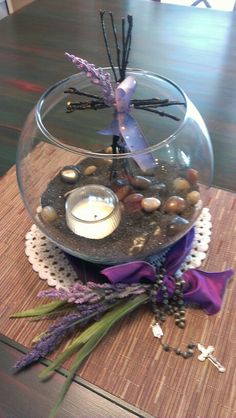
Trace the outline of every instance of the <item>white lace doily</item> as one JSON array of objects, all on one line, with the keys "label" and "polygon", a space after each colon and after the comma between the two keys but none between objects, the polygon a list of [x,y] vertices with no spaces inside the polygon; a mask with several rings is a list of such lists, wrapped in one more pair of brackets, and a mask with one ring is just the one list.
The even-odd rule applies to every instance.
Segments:
[{"label": "white lace doily", "polygon": [[[75,281],[79,279],[77,274],[70,263],[65,254],[60,248],[46,238],[46,236],[38,229],[36,225],[32,225],[31,229],[26,235],[25,248],[25,252],[28,257],[29,261],[32,265],[33,270],[36,271],[41,279],[46,280],[49,286],[54,286],[57,288],[67,288],[72,285]],[[201,266],[202,262],[206,257],[210,241],[211,231],[211,215],[208,208],[204,208],[201,214],[195,224],[195,236],[192,249],[190,253],[186,258],[184,263],[181,266],[176,275],[180,275],[189,268],[197,268]],[[154,255],[149,261],[158,267],[164,256],[157,258]]]}]

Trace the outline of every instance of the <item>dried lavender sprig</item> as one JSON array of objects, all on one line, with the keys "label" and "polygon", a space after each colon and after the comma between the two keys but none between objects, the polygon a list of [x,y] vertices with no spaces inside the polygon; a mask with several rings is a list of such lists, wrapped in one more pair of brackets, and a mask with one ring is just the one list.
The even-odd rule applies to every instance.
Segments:
[{"label": "dried lavender sprig", "polygon": [[109,73],[104,71],[102,68],[97,68],[93,65],[95,64],[90,64],[89,62],[74,55],[67,53],[65,53],[66,57],[80,69],[85,72],[87,77],[90,78],[91,83],[98,85],[102,88],[102,92],[104,100],[105,103],[110,106],[114,103],[114,92],[111,83],[111,77]]},{"label": "dried lavender sprig", "polygon": [[24,356],[14,365],[14,369],[19,370],[39,360],[40,358],[45,357],[56,349],[66,336],[72,333],[78,325],[83,325],[91,319],[94,318],[99,321],[101,315],[113,306],[115,306],[108,303],[104,304],[98,304],[91,308],[87,309],[82,312],[76,312],[65,316],[59,321],[55,324],[50,326],[40,339],[35,345],[31,351]]},{"label": "dried lavender sprig", "polygon": [[81,313],[74,313],[66,316],[61,319],[57,324],[50,326],[48,330],[34,347],[31,351],[24,356],[14,365],[14,369],[18,370],[23,368],[29,365],[34,362],[38,361],[42,357],[44,357],[53,352],[56,347],[60,344],[66,335],[68,335],[68,332],[72,332],[72,325],[81,318]]},{"label": "dried lavender sprig", "polygon": [[129,285],[121,283],[114,285],[107,283],[102,284],[91,282],[89,282],[85,285],[77,282],[71,287],[67,291],[66,289],[60,290],[52,289],[40,292],[38,296],[41,297],[48,297],[61,299],[66,301],[77,305],[79,309],[87,309],[97,303],[104,301],[114,301],[127,298],[128,297],[141,294],[149,291],[151,285],[147,285],[135,284]]}]

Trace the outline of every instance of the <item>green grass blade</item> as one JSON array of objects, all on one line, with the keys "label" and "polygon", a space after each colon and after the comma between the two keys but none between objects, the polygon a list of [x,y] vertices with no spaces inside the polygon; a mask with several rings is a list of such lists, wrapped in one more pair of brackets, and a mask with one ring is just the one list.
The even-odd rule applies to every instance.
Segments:
[{"label": "green grass blade", "polygon": [[10,316],[10,318],[17,318],[34,317],[42,315],[46,315],[46,314],[56,310],[57,309],[68,303],[65,301],[60,301],[62,300],[58,301],[55,301],[29,310],[18,312],[17,312]]},{"label": "green grass blade", "polygon": [[48,367],[39,374],[39,378],[41,379],[45,379],[49,377],[54,370],[61,366],[65,361],[68,358],[75,352],[93,336],[102,326],[102,325],[99,320],[99,322],[95,323],[88,328],[83,332],[76,338],[74,340],[71,345],[56,358]]},{"label": "green grass blade", "polygon": [[73,365],[70,370],[62,389],[56,402],[50,413],[49,418],[54,418],[56,415],[63,401],[77,370],[81,364],[88,356],[98,344],[107,333],[114,324],[124,316],[142,304],[147,302],[149,298],[147,295],[141,295],[123,304],[107,314],[96,324],[93,324],[98,326],[97,329],[80,350],[76,357],[75,361]]},{"label": "green grass blade", "polygon": [[85,358],[87,357],[100,341],[106,333],[106,330],[100,330],[95,334],[93,335],[86,344],[82,347],[77,356],[74,363],[69,372],[64,385],[63,386],[58,398],[50,413],[49,418],[54,418],[56,415],[64,399],[66,394],[68,391],[76,372]]},{"label": "green grass blade", "polygon": [[85,344],[91,338],[100,330],[104,328],[108,331],[113,325],[117,321],[130,312],[138,307],[138,306],[147,302],[149,297],[145,294],[139,296],[124,303],[119,304],[116,308],[111,311],[107,313],[97,322],[93,324],[88,328],[78,337],[73,341],[71,345],[52,362],[44,371],[40,373],[39,377],[42,379],[48,378],[54,370],[62,365],[66,359],[70,357],[81,345]]}]

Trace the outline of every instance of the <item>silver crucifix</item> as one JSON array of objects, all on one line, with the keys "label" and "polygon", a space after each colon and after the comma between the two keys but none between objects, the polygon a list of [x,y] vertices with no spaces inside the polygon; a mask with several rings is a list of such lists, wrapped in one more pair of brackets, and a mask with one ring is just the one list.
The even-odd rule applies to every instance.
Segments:
[{"label": "silver crucifix", "polygon": [[212,354],[214,351],[214,347],[212,346],[208,346],[206,349],[202,344],[198,343],[198,350],[202,353],[198,356],[198,360],[202,361],[206,361],[204,360],[207,359],[221,372],[225,372],[225,368]]}]

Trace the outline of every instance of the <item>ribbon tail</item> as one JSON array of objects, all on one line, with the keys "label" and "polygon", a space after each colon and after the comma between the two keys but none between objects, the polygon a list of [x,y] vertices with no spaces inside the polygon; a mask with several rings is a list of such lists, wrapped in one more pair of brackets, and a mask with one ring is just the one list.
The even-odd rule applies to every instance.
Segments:
[{"label": "ribbon tail", "polygon": [[209,315],[216,314],[220,310],[223,300],[224,293],[227,285],[228,280],[231,278],[234,273],[235,272],[231,269],[221,272],[214,272],[210,273],[195,269],[190,269],[183,274],[183,278],[186,282],[186,287],[184,291],[184,303],[197,304],[201,308]]},{"label": "ribbon tail", "polygon": [[153,156],[150,152],[145,153],[145,149],[149,148],[149,145],[141,129],[136,121],[130,114],[126,113],[118,113],[117,116],[119,127],[119,131],[125,142],[130,152],[143,151],[143,153],[139,155],[132,156],[139,166],[144,172],[149,169],[155,167],[155,160]]},{"label": "ribbon tail", "polygon": [[117,117],[113,117],[113,119],[110,125],[110,126],[99,131],[98,132],[99,134],[106,135],[114,135],[118,136],[120,135],[118,122],[116,118]]},{"label": "ribbon tail", "polygon": [[135,262],[130,262],[106,268],[101,271],[102,274],[106,276],[106,277],[112,284],[121,283],[131,284],[134,283],[139,283],[142,279],[146,279],[154,282],[156,278],[155,268],[148,263],[144,261],[133,261]]}]

